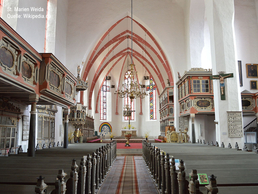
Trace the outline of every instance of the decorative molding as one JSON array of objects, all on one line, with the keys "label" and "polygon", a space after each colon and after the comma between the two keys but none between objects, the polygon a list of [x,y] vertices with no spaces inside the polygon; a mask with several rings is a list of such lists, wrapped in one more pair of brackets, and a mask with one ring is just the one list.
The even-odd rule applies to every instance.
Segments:
[{"label": "decorative molding", "polygon": [[37,64],[35,60],[29,55],[28,54],[24,54],[21,58],[21,61],[19,67],[19,71],[22,75],[23,80],[31,85],[35,85],[38,81],[37,82],[38,76],[38,68],[36,68]]},{"label": "decorative molding", "polygon": [[228,135],[230,138],[234,138],[243,137],[243,133],[242,120],[242,112],[240,111],[227,111],[228,123]]},{"label": "decorative molding", "polygon": [[213,99],[211,98],[197,98],[193,100],[193,106],[196,110],[201,111],[209,111],[213,109]]},{"label": "decorative molding", "polygon": [[63,76],[63,71],[61,71],[61,69],[53,62],[51,62],[49,66],[48,78],[49,82],[50,89],[60,94],[62,93],[62,88],[63,84],[62,80]]},{"label": "decorative molding", "polygon": [[251,109],[255,108],[255,100],[251,97],[242,97],[242,109],[245,110],[253,110]]},{"label": "decorative molding", "polygon": [[13,126],[17,126],[17,118],[13,116],[8,116],[0,115],[0,124],[2,125]]},{"label": "decorative molding", "polygon": [[186,105],[186,109],[187,111],[191,109],[190,108],[192,107],[192,100],[191,99],[187,99],[185,103]]},{"label": "decorative molding", "polygon": [[24,115],[22,117],[22,141],[27,141],[29,138],[29,128],[30,124],[29,117],[30,116]]},{"label": "decorative molding", "polygon": [[75,98],[76,88],[74,85],[75,85],[74,81],[67,75],[65,78],[64,84],[64,88],[63,90],[67,99],[72,100]]},{"label": "decorative molding", "polygon": [[20,108],[16,107],[13,103],[10,103],[8,98],[0,98],[0,110],[2,111],[14,113],[20,114]]},{"label": "decorative molding", "polygon": [[179,117],[179,129],[184,130],[184,129],[189,127],[189,117]]},{"label": "decorative molding", "polygon": [[2,67],[2,70],[10,75],[15,76],[19,75],[20,72],[19,71],[18,65],[20,60],[20,54],[21,52],[17,46],[6,38],[2,38],[4,39],[0,40],[0,67]]}]

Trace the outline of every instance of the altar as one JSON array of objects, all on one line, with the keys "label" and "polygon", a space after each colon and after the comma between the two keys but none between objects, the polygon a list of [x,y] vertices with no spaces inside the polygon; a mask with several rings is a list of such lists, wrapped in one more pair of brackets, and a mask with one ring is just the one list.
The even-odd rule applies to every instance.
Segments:
[{"label": "altar", "polygon": [[137,129],[121,129],[121,136],[125,136],[125,133],[130,132],[132,133],[132,136],[137,136]]}]

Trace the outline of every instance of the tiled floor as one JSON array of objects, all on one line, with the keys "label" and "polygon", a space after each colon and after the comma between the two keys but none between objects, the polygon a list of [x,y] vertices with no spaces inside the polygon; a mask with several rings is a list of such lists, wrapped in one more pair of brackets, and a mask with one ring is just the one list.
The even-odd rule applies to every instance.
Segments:
[{"label": "tiled floor", "polygon": [[[147,169],[144,161],[142,157],[143,156],[134,156],[137,176],[139,193],[142,194],[156,194],[158,193],[154,184]],[[122,170],[124,162],[124,156],[117,156],[116,161],[113,163],[112,167],[103,183],[98,193],[99,194],[115,194],[117,189]],[[134,192],[130,189],[126,189],[125,185],[123,185],[123,189],[121,193],[126,194],[130,194]],[[125,175],[125,184],[127,179],[128,181],[128,185],[133,183],[132,182],[132,177],[127,176],[134,173],[128,173],[128,175]],[[131,166],[130,163],[129,166]]]}]

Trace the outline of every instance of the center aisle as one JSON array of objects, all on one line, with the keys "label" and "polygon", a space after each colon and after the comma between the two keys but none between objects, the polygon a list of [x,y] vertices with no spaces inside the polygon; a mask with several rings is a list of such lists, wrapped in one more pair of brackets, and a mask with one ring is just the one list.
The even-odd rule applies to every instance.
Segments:
[{"label": "center aisle", "polygon": [[98,193],[99,194],[112,194],[110,193],[119,194],[156,194],[158,193],[152,179],[151,178],[149,172],[146,167],[145,163],[142,156],[117,156],[116,160],[113,165],[109,173],[103,183]]}]

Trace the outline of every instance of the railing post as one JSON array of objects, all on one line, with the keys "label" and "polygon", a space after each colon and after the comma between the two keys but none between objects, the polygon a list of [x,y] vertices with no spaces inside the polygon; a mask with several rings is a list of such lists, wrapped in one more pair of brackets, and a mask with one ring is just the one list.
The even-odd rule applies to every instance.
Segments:
[{"label": "railing post", "polygon": [[91,160],[92,158],[90,154],[89,154],[87,158],[87,163],[86,161],[87,167],[87,176],[86,180],[87,178],[86,183],[86,194],[91,194],[91,174],[92,164]]},{"label": "railing post", "polygon": [[175,160],[173,156],[170,162],[170,169],[171,185],[171,194],[178,194],[178,187],[177,176],[175,164]]},{"label": "railing post", "polygon": [[113,157],[112,150],[113,150],[112,147],[112,141],[110,144],[110,167],[112,167],[112,155]]},{"label": "railing post", "polygon": [[164,152],[162,152],[161,157],[161,193],[164,194],[165,192],[165,180],[164,165],[165,157]]},{"label": "railing post", "polygon": [[232,148],[232,147],[230,143],[228,145],[229,150],[230,149]]},{"label": "railing post", "polygon": [[236,141],[235,148],[237,150],[239,150],[239,147],[237,142]]},{"label": "railing post", "polygon": [[162,169],[161,166],[161,159],[162,161],[161,157],[161,153],[159,148],[158,155],[158,188],[160,191],[161,187],[161,180],[162,182],[161,169]]},{"label": "railing post", "polygon": [[152,161],[153,155],[153,148],[151,145],[150,150],[150,169],[151,177],[153,177],[153,173],[152,175],[153,171],[152,168],[153,170],[153,159]]},{"label": "railing post", "polygon": [[102,146],[102,178],[104,181],[105,175],[105,157],[106,159],[105,150],[105,146]]},{"label": "railing post", "polygon": [[108,147],[106,144],[105,149],[105,177],[106,177],[108,169]]},{"label": "railing post", "polygon": [[91,193],[94,194],[95,192],[96,184],[95,180],[97,179],[95,179],[96,173],[96,154],[94,151],[92,154],[92,165],[91,180]]},{"label": "railing post", "polygon": [[99,184],[101,184],[103,179],[102,176],[103,169],[102,168],[103,159],[102,156],[103,158],[102,151],[102,147],[99,148],[100,163],[99,176]]},{"label": "railing post", "polygon": [[185,173],[184,169],[185,169],[184,165],[184,161],[182,160],[180,160],[179,168],[178,177],[179,193],[180,194],[187,194],[186,184]]},{"label": "railing post", "polygon": [[97,159],[96,170],[96,181],[95,179],[96,185],[96,189],[100,188],[99,187],[100,172],[100,156],[99,149],[97,149],[96,152],[97,156],[96,161]]},{"label": "railing post", "polygon": [[153,146],[152,151],[152,176],[155,180],[155,146]]},{"label": "railing post", "polygon": [[67,182],[66,184],[68,185],[66,185],[67,189],[67,193],[72,194],[77,194],[77,190],[78,178],[78,164],[77,166],[76,161],[74,158],[72,164],[71,168],[70,177]]},{"label": "railing post", "polygon": [[207,194],[217,194],[218,192],[217,184],[216,181],[216,177],[212,174],[213,175],[209,176],[209,185],[205,186],[207,189]]},{"label": "railing post", "polygon": [[40,176],[37,181],[37,186],[36,184],[35,190],[36,194],[47,194],[47,187],[48,187],[46,183],[45,185],[44,178],[45,177]]},{"label": "railing post", "polygon": [[198,194],[200,193],[199,188],[199,181],[196,179],[198,179],[197,170],[193,169],[189,175],[191,176],[191,178],[188,186],[189,188],[189,194]]},{"label": "railing post", "polygon": [[79,175],[78,190],[78,194],[85,194],[85,190],[86,176],[87,170],[85,164],[85,159],[88,157],[86,156],[82,157],[81,160],[79,170]]},{"label": "railing post", "polygon": [[170,166],[169,159],[170,161],[169,155],[167,152],[165,163],[165,169],[166,183],[166,188],[165,192],[166,194],[170,194],[171,193],[170,186]]},{"label": "railing post", "polygon": [[153,174],[154,178],[156,184],[157,178],[157,166],[158,162],[157,161],[157,157],[158,149],[154,147],[155,150],[154,155],[154,165],[155,163],[154,168],[154,176]]},{"label": "railing post", "polygon": [[158,172],[159,158],[159,150],[157,147],[156,151],[155,160],[156,160],[155,164],[156,162],[155,169],[155,182],[157,188],[158,186],[158,182],[159,176]]},{"label": "railing post", "polygon": [[66,186],[65,177],[68,175],[64,172],[63,168],[62,170],[59,170],[58,173],[57,177],[59,184],[60,182],[60,187],[58,188],[59,190],[60,191],[56,193],[65,194],[66,192]]}]

